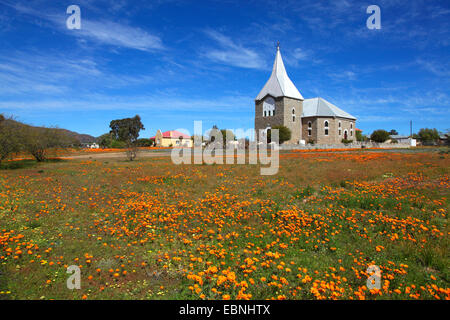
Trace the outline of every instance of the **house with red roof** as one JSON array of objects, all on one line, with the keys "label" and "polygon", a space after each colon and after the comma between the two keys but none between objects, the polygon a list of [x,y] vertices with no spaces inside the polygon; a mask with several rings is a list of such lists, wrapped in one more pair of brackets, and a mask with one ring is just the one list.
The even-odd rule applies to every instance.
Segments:
[{"label": "house with red roof", "polygon": [[193,142],[190,136],[179,131],[173,130],[162,132],[158,129],[155,136],[151,138],[155,140],[155,145],[158,147],[193,147]]}]

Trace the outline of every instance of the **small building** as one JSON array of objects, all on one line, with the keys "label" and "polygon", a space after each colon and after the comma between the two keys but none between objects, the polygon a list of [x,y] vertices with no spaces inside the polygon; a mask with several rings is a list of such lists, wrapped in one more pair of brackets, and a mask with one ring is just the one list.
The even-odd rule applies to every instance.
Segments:
[{"label": "small building", "polygon": [[409,136],[401,135],[390,135],[390,139],[391,141],[394,140],[398,142],[399,143],[409,143],[410,139],[410,137]]},{"label": "small building", "polygon": [[83,148],[92,149],[98,149],[101,147],[95,142],[91,142],[93,143],[81,143],[81,147]]},{"label": "small building", "polygon": [[94,142],[95,143],[93,143],[89,146],[91,150],[92,149],[99,149],[100,148],[99,144],[98,144]]},{"label": "small building", "polygon": [[193,147],[193,142],[190,136],[181,132],[174,130],[162,132],[158,128],[156,135],[149,139],[154,139],[155,143],[155,146],[160,147]]},{"label": "small building", "polygon": [[402,144],[407,144],[413,147],[414,147],[418,144],[417,143],[416,139],[413,139],[408,136],[400,135],[390,135],[390,139],[385,142],[389,143],[393,143],[395,141]]}]

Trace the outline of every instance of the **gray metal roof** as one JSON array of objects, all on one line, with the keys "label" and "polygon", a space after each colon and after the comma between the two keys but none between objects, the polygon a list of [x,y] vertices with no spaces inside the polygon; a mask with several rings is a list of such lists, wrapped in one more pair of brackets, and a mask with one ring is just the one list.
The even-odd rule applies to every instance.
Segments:
[{"label": "gray metal roof", "polygon": [[318,97],[317,98],[307,99],[303,100],[303,112],[302,117],[312,117],[316,116],[333,117],[338,117],[356,120],[356,117],[353,116],[334,105],[322,98]]},{"label": "gray metal roof", "polygon": [[262,100],[265,96],[270,95],[275,98],[280,97],[288,97],[300,100],[303,100],[303,97],[287,75],[281,55],[279,48],[278,46],[276,56],[273,67],[272,73],[269,79],[265,85],[256,98],[256,100]]}]

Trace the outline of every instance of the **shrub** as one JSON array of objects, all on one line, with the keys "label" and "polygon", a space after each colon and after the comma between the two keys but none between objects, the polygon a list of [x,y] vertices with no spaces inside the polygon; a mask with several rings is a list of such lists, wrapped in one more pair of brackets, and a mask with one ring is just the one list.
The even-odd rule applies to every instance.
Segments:
[{"label": "shrub", "polygon": [[439,140],[439,132],[435,129],[421,128],[418,134],[418,138],[423,142],[435,142]]},{"label": "shrub", "polygon": [[[278,129],[279,131],[279,144],[281,144],[291,139],[291,130],[285,126],[276,126],[271,129]],[[273,130],[268,131],[268,142],[271,142],[271,132]]]},{"label": "shrub", "polygon": [[340,141],[344,144],[349,144],[353,143],[353,140],[345,139],[345,138]]},{"label": "shrub", "polygon": [[356,140],[361,142],[363,141],[367,141],[370,139],[365,135],[363,135],[361,131],[358,130],[355,132]]},{"label": "shrub", "polygon": [[114,140],[112,140],[111,145],[110,143],[111,148],[120,149],[124,148],[126,147],[126,143],[122,141]]},{"label": "shrub", "polygon": [[154,142],[154,138],[153,140],[144,138],[141,138],[136,140],[136,145],[139,147],[149,147],[153,146]]},{"label": "shrub", "polygon": [[389,139],[389,132],[385,131],[386,130],[378,129],[380,130],[375,130],[371,135],[370,139],[378,143],[382,143]]}]

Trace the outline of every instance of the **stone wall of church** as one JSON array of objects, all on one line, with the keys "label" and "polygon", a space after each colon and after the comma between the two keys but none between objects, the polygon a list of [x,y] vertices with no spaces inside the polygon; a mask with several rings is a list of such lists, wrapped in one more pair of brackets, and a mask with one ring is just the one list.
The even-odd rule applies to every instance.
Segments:
[{"label": "stone wall of church", "polygon": [[[346,130],[347,132],[347,140],[353,140],[355,143],[356,139],[355,132],[356,124],[355,120],[346,119],[342,118],[338,118],[334,121],[336,121],[337,132],[338,138],[336,142],[341,143],[341,141],[344,137],[344,134]],[[341,135],[339,135],[339,122],[341,122]]]},{"label": "stone wall of church", "polygon": [[291,139],[284,143],[289,144],[298,144],[301,139],[301,131],[302,126],[301,115],[303,111],[303,101],[285,97],[283,97],[282,101],[283,105],[284,115],[284,126],[288,127],[291,131]]},{"label": "stone wall of church", "polygon": [[[287,144],[298,144],[299,140],[305,140],[305,142],[314,141],[315,144],[335,144],[340,143],[345,136],[345,132],[347,132],[347,140],[351,140],[356,141],[355,132],[355,120],[342,118],[324,117],[317,117],[301,118],[303,107],[303,101],[298,100],[285,97],[275,99],[275,112],[273,116],[263,116],[263,100],[255,102],[255,128],[258,135],[259,129],[274,128],[272,127],[283,125],[287,127],[291,130],[291,140],[284,143]],[[311,135],[308,135],[308,122],[311,122]],[[328,121],[328,136],[325,131],[325,122]]]},{"label": "stone wall of church", "polygon": [[291,131],[291,140],[284,143],[288,144],[293,143],[297,144],[301,138],[301,118],[303,103],[302,101],[285,97],[275,99],[275,114],[272,116],[268,116],[264,117],[263,112],[263,104],[264,100],[255,101],[255,129],[258,135],[259,133],[259,129],[273,128],[273,127],[282,125],[288,127]]},{"label": "stone wall of church", "polygon": [[[255,125],[256,135],[260,135],[259,134],[259,129],[265,129],[269,127],[279,126],[284,124],[284,105],[281,97],[275,100],[275,108],[273,116],[263,116],[263,107],[264,99],[259,101],[255,101]],[[258,141],[260,137],[258,136]]]},{"label": "stone wall of church", "polygon": [[[317,143],[317,118],[315,117],[309,117],[307,118],[302,118],[302,139],[307,143],[309,143],[309,141],[314,141],[314,143]],[[308,126],[311,124],[311,127]],[[307,129],[311,128],[311,130]]]},{"label": "stone wall of church", "polygon": [[[327,117],[311,117],[307,118],[302,118],[302,136],[306,143],[312,140],[316,144],[332,144],[341,143],[341,142],[345,135],[346,130],[347,132],[347,140],[352,140],[356,141],[355,132],[355,121],[350,119]],[[325,124],[326,120],[328,123],[328,135],[326,135],[325,128]],[[311,122],[311,135],[308,135],[309,122]]]}]

